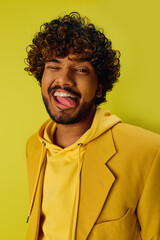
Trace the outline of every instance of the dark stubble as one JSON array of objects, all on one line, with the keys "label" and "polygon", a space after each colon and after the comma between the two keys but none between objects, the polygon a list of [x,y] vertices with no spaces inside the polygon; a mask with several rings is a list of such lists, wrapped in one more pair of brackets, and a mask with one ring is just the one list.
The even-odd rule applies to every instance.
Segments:
[{"label": "dark stubble", "polygon": [[89,102],[84,102],[76,116],[72,117],[66,116],[65,111],[68,111],[66,110],[61,110],[61,114],[60,115],[56,115],[52,113],[50,107],[49,108],[49,103],[47,98],[42,95],[43,101],[47,111],[49,115],[52,120],[59,124],[68,125],[77,123],[83,120],[84,119],[88,116],[95,105],[95,102],[96,96]]}]

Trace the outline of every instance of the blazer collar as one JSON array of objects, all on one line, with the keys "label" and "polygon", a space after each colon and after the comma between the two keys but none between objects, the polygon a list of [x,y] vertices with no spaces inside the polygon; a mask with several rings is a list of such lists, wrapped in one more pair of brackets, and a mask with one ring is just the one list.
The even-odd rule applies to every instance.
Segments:
[{"label": "blazer collar", "polygon": [[81,175],[81,179],[79,207],[77,223],[76,240],[85,240],[89,234],[99,215],[105,202],[111,188],[115,180],[115,178],[112,173],[106,165],[107,161],[116,153],[116,149],[113,141],[112,134],[111,130],[108,131],[98,138],[89,143],[85,154],[84,161],[82,168]]}]

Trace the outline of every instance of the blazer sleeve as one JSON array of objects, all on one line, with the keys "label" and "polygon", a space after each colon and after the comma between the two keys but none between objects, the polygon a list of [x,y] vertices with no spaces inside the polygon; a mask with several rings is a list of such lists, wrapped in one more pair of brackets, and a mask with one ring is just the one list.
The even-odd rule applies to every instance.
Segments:
[{"label": "blazer sleeve", "polygon": [[149,172],[146,181],[140,200],[137,209],[137,213],[141,230],[141,236],[142,240],[160,240],[160,148],[159,148],[153,161]]}]

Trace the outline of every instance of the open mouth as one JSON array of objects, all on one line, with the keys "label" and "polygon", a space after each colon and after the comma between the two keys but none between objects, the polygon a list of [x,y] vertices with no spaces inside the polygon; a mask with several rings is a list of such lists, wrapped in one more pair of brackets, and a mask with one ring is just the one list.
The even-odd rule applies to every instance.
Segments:
[{"label": "open mouth", "polygon": [[70,93],[63,90],[58,90],[54,92],[52,93],[54,94],[52,94],[57,106],[63,108],[67,109],[68,108],[72,108],[76,107],[76,106],[78,103],[78,97],[77,97],[74,95]]}]

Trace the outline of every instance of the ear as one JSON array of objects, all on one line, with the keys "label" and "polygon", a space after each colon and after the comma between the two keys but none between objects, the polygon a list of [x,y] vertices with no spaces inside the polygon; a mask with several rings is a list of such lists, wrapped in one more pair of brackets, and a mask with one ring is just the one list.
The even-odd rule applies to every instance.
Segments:
[{"label": "ear", "polygon": [[100,98],[102,95],[102,84],[98,84],[97,90],[96,93],[96,97]]}]

